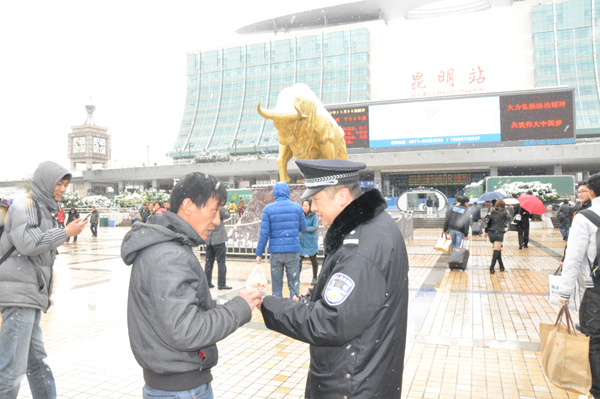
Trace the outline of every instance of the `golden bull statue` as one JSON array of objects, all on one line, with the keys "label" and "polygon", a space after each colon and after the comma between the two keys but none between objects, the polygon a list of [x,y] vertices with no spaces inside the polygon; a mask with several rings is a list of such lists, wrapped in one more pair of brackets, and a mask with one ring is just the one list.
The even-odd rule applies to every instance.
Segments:
[{"label": "golden bull statue", "polygon": [[[292,157],[299,159],[348,159],[343,130],[336,123],[310,89],[306,85],[297,84],[292,87],[282,90],[278,98],[277,105],[274,111],[263,110],[259,103],[257,108],[258,112],[263,118],[273,120],[274,125],[278,132],[278,140],[280,145],[279,156],[277,160],[280,180],[289,183],[290,179],[287,170],[287,164]],[[286,107],[296,112],[280,112]],[[310,99],[304,97],[314,97]]]}]

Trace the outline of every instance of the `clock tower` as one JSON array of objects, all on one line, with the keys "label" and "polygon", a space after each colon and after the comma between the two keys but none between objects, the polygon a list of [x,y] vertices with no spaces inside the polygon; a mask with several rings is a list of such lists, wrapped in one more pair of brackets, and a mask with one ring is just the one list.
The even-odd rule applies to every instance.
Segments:
[{"label": "clock tower", "polygon": [[85,164],[87,169],[92,169],[94,165],[101,165],[102,168],[107,168],[110,157],[111,141],[110,135],[107,133],[108,128],[95,125],[93,119],[94,105],[86,105],[87,117],[86,122],[82,125],[76,126],[72,126],[72,131],[68,136],[68,153],[72,171],[76,170],[78,164]]}]

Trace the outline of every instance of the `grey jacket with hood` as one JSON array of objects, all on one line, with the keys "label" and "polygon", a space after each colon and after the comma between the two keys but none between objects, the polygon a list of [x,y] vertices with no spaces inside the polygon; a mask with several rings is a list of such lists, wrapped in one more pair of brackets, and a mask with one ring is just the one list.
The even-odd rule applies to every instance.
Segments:
[{"label": "grey jacket with hood", "polygon": [[142,368],[146,384],[155,389],[173,391],[193,389],[212,380],[210,369],[217,364],[218,356],[216,342],[220,341],[251,320],[251,309],[243,298],[238,296],[221,306],[217,306],[211,296],[204,272],[192,248],[203,243],[202,239],[188,223],[174,213],[167,210],[164,215],[156,214],[146,224],[136,223],[126,235],[121,248],[121,257],[127,265],[133,265],[131,273],[128,302],[128,324],[130,343],[134,356]]},{"label": "grey jacket with hood", "polygon": [[[34,173],[31,184],[31,195],[17,199],[9,209],[6,220],[4,232],[0,238],[0,254],[5,254],[13,245],[17,248],[13,253],[0,267],[0,307],[18,306],[36,308],[45,311],[50,307],[50,297],[52,290],[52,269],[57,252],[56,248],[66,241],[67,237],[65,230],[58,228],[52,214],[60,210],[60,202],[54,201],[54,192],[56,184],[63,179],[71,179],[71,174],[63,167],[53,162],[48,161],[40,164]],[[39,220],[36,203],[41,214]]]}]

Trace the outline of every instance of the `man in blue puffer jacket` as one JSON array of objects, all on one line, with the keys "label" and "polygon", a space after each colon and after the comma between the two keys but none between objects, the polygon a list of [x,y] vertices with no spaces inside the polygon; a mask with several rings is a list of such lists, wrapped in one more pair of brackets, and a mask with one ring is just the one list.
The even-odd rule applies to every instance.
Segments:
[{"label": "man in blue puffer jacket", "polygon": [[[283,278],[284,266],[285,266],[288,283],[290,283],[299,290],[299,267],[300,233],[307,229],[305,216],[302,207],[289,199],[290,194],[289,187],[286,182],[280,182],[275,185],[273,192],[276,201],[266,206],[263,211],[260,232],[260,236],[256,251],[256,262],[260,265],[267,242],[269,243],[272,285],[273,296],[282,297]],[[294,293],[290,291],[290,298],[294,297]]]}]

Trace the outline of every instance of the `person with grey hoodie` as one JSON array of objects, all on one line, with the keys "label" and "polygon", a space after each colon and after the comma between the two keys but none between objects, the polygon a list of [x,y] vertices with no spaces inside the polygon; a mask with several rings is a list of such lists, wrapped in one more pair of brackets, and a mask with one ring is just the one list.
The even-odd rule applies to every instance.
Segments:
[{"label": "person with grey hoodie", "polygon": [[0,398],[13,399],[17,397],[22,379],[26,374],[33,398],[52,399],[57,398],[54,377],[45,360],[46,356],[40,323],[41,311],[46,312],[51,305],[50,297],[53,283],[53,265],[57,253],[56,249],[70,237],[80,234],[88,222],[80,219],[75,220],[63,229],[59,228],[52,214],[61,210],[61,201],[72,175],[64,168],[55,163],[47,161],[40,164],[33,175],[30,195],[16,200],[8,210],[4,232],[0,238],[0,256],[4,257],[9,255],[0,266],[0,310],[2,314],[2,323],[0,329]]},{"label": "person with grey hoodie", "polygon": [[145,383],[143,397],[192,397],[213,398],[211,368],[217,364],[218,356],[217,343],[251,320],[252,310],[263,302],[261,295],[254,289],[243,290],[236,297],[222,305],[217,306],[210,293],[206,277],[192,248],[205,242],[210,232],[221,223],[219,211],[227,197],[226,190],[218,179],[213,176],[195,172],[183,177],[174,188],[170,196],[171,209],[163,214],[156,214],[146,223],[136,223],[124,238],[121,249],[121,257],[127,265],[132,265],[127,308],[128,328],[131,349],[138,363],[142,367]]}]

